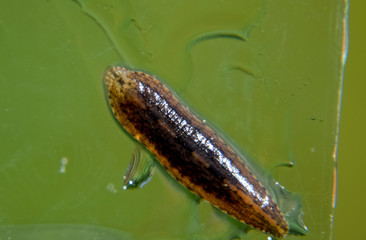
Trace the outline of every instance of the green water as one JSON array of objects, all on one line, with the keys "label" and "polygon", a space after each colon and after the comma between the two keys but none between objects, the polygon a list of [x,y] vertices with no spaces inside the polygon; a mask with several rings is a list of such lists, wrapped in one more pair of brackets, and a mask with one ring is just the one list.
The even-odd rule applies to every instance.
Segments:
[{"label": "green water", "polygon": [[[103,234],[108,239],[228,239],[235,236],[253,239],[267,239],[266,235],[254,230],[244,237],[240,226],[221,216],[206,202],[197,203],[158,168],[151,181],[142,190],[122,191],[124,174],[135,147],[130,138],[123,133],[113,119],[105,101],[102,83],[104,71],[112,64],[122,64],[156,74],[172,87],[187,103],[236,142],[239,147],[253,156],[289,190],[300,194],[303,198],[304,220],[311,233],[302,239],[329,239],[332,234],[333,197],[336,137],[338,132],[339,104],[341,91],[344,2],[294,1],[161,1],[49,1],[6,2],[0,9],[0,121],[2,142],[0,149],[0,238],[47,239],[56,236],[63,240],[78,235],[87,239],[96,239]],[[294,168],[275,168],[279,163],[295,161]]]}]

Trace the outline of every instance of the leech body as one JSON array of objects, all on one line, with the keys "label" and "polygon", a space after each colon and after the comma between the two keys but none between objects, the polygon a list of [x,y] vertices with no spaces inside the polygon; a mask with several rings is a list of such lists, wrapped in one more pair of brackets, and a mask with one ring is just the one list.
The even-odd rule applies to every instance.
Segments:
[{"label": "leech body", "polygon": [[170,90],[154,77],[142,72],[134,72],[121,67],[112,67],[106,72],[105,81],[109,102],[115,116],[124,129],[145,146],[174,178],[191,191],[214,206],[236,219],[258,229],[277,237],[283,237],[287,235],[289,230],[288,224],[278,207],[263,185],[258,181],[256,177],[239,157],[210,127],[206,125],[187,109],[175,96]]}]

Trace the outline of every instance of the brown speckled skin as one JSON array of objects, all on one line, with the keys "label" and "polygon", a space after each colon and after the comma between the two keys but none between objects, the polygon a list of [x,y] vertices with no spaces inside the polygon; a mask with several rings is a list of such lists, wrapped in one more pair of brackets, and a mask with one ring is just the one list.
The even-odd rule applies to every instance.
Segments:
[{"label": "brown speckled skin", "polygon": [[181,104],[171,91],[155,78],[145,73],[130,71],[122,67],[112,67],[106,72],[105,81],[109,101],[115,117],[126,130],[154,154],[167,171],[183,185],[195,194],[236,219],[276,237],[283,237],[287,235],[289,228],[287,223],[276,204],[263,186],[233,151],[210,127],[206,125]]}]

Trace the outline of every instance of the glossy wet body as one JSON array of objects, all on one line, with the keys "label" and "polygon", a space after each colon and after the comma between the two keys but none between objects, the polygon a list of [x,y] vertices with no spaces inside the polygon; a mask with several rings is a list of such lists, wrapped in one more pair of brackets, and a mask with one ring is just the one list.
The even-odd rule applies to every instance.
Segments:
[{"label": "glossy wet body", "polygon": [[106,72],[105,80],[109,101],[115,117],[126,130],[149,150],[172,176],[191,191],[221,210],[238,220],[277,237],[283,237],[287,234],[289,229],[288,224],[274,201],[265,188],[226,142],[222,140],[214,131],[186,108],[167,87],[155,78],[145,73],[130,71],[121,67],[112,67]]}]

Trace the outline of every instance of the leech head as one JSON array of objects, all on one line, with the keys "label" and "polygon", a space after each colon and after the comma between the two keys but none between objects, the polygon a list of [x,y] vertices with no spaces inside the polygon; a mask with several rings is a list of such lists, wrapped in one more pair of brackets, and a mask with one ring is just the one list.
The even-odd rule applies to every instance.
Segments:
[{"label": "leech head", "polygon": [[130,71],[123,67],[119,67],[117,66],[115,67],[110,67],[107,71],[105,75],[104,81],[106,94],[109,98],[114,97],[110,94],[121,92],[119,93],[125,93],[125,94],[129,92],[129,89],[133,88],[135,85],[134,83],[136,82],[135,75],[136,75],[134,72]]},{"label": "leech head", "polygon": [[116,67],[112,67],[107,70],[105,77],[105,83],[109,86],[114,83],[118,83],[117,82],[122,86],[125,82],[128,77],[128,74],[131,72],[126,69],[122,67],[118,67],[118,66]]}]

